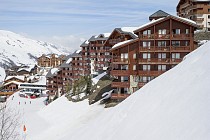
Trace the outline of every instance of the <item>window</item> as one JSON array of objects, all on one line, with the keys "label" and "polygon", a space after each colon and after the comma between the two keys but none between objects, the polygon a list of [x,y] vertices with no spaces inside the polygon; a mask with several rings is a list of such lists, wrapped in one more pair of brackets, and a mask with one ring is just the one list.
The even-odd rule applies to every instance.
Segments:
[{"label": "window", "polygon": [[180,53],[172,53],[172,59],[180,59]]},{"label": "window", "polygon": [[151,30],[145,30],[144,32],[143,30],[143,35],[150,35],[151,34]]},{"label": "window", "polygon": [[136,65],[133,65],[133,70],[136,70]]},{"label": "window", "polygon": [[158,41],[158,47],[166,46],[166,41]]},{"label": "window", "polygon": [[164,36],[166,33],[166,29],[159,29],[158,32],[159,35],[163,34]]},{"label": "window", "polygon": [[121,70],[128,70],[128,65],[121,65]]},{"label": "window", "polygon": [[158,58],[161,59],[166,59],[166,53],[158,53]]},{"label": "window", "polygon": [[150,71],[151,67],[150,65],[143,65],[143,71]]},{"label": "window", "polygon": [[150,59],[151,57],[150,53],[143,53],[143,59]]},{"label": "window", "polygon": [[186,34],[189,34],[189,29],[186,29]]},{"label": "window", "polygon": [[166,65],[158,65],[158,71],[166,71]]},{"label": "window", "polygon": [[126,76],[122,76],[121,78],[121,82],[127,82],[128,81],[128,77]]},{"label": "window", "polygon": [[173,29],[173,34],[180,34],[180,29]]},{"label": "window", "polygon": [[172,41],[172,46],[180,46],[180,41]]},{"label": "window", "polygon": [[208,15],[208,19],[210,19],[210,15]]},{"label": "window", "polygon": [[151,46],[151,42],[146,41],[148,42],[143,42],[143,47],[150,47]]},{"label": "window", "polygon": [[122,58],[128,59],[128,53],[122,53],[121,55],[121,59]]},{"label": "window", "polygon": [[133,59],[136,59],[136,53],[133,54]]},{"label": "window", "polygon": [[208,12],[210,12],[210,9],[208,9]]},{"label": "window", "polygon": [[189,41],[185,41],[185,46],[189,46]]}]

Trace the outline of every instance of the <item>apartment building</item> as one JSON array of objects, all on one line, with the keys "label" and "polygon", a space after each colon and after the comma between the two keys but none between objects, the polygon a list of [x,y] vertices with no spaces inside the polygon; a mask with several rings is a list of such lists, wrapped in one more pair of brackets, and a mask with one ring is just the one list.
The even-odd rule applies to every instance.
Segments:
[{"label": "apartment building", "polygon": [[59,55],[53,54],[47,55],[43,54],[42,56],[37,59],[38,63],[38,66],[45,67],[56,67],[60,65],[64,62],[65,55]]},{"label": "apartment building", "polygon": [[137,90],[142,87],[147,83],[168,70],[172,68],[182,61],[185,55],[186,55],[195,49],[196,45],[193,38],[194,36],[194,30],[198,27],[193,21],[186,19],[165,14],[161,11],[158,11],[151,16],[150,17],[150,22],[146,24],[141,26],[137,29],[134,32],[137,38],[124,41],[114,45],[111,50],[112,56],[112,66],[111,75],[117,78],[113,81],[112,86],[115,90],[112,94],[112,99],[122,100],[124,99]]},{"label": "apartment building", "polygon": [[89,40],[87,40],[80,46],[82,49],[82,57],[83,61],[84,75],[96,75],[99,73],[100,73],[107,68],[108,68],[108,64],[106,62],[108,61],[108,57],[111,57],[107,54],[109,54],[109,49],[104,46],[104,44],[108,38],[110,34],[111,33],[103,33],[105,34],[100,34],[96,36],[92,36]]},{"label": "apartment building", "polygon": [[199,29],[201,29],[205,31],[210,31],[210,1],[208,0],[180,0],[177,6],[176,11],[177,9],[177,14],[178,16],[190,19],[196,22],[199,27]]},{"label": "apartment building", "polygon": [[59,96],[66,92],[70,85],[71,86],[72,86],[74,81],[79,79],[83,74],[84,72],[83,68],[83,64],[82,57],[80,49],[79,51],[75,51],[73,54],[69,55],[64,58],[65,62],[60,65],[59,67],[50,69],[46,76],[47,80],[47,87],[48,93],[52,98],[56,95]]}]

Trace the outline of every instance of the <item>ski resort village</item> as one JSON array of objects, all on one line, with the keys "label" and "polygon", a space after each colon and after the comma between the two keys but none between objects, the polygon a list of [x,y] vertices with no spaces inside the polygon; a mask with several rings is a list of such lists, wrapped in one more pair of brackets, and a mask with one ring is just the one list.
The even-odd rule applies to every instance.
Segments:
[{"label": "ski resort village", "polygon": [[209,59],[210,53],[210,0],[177,0],[176,11],[177,15],[170,14],[164,10],[150,11],[150,15],[144,20],[144,24],[133,26],[132,21],[124,27],[115,27],[107,33],[102,32],[95,35],[91,35],[86,39],[72,53],[63,47],[59,47],[50,43],[34,40],[19,34],[10,31],[0,30],[0,140],[121,140],[210,140],[210,63]]}]

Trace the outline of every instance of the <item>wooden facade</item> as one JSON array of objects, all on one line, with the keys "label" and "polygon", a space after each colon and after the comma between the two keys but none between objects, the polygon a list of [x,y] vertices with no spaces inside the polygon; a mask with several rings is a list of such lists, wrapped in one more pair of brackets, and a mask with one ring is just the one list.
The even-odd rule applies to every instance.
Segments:
[{"label": "wooden facade", "polygon": [[177,6],[177,12],[178,16],[190,19],[194,21],[198,24],[200,29],[202,29],[206,31],[210,31],[210,6],[209,1],[191,0],[180,0]]},{"label": "wooden facade", "polygon": [[106,69],[104,68],[108,68],[109,63],[108,62],[110,58],[109,49],[111,48],[107,48],[104,44],[106,41],[109,35],[110,34],[101,34],[97,36],[92,36],[89,40],[85,41],[80,47],[82,48],[82,57],[83,63],[84,75],[88,75],[93,74],[91,75],[96,75],[99,73],[100,73]]},{"label": "wooden facade", "polygon": [[111,75],[116,78],[112,84],[112,87],[116,89],[112,96],[113,99],[123,99],[127,97],[138,89],[145,85],[147,83],[168,70],[172,68],[182,61],[185,55],[186,55],[195,49],[194,38],[194,30],[198,27],[194,23],[184,19],[172,16],[168,16],[149,23],[134,31],[138,38],[127,41],[122,42],[120,45],[116,44],[111,50],[112,54],[112,66]]},{"label": "wooden facade", "polygon": [[60,65],[64,62],[64,59],[65,55],[61,55],[59,56],[55,54],[48,55],[44,55],[44,54],[40,57],[39,57],[37,61],[38,61],[38,65],[42,67],[56,67]]}]

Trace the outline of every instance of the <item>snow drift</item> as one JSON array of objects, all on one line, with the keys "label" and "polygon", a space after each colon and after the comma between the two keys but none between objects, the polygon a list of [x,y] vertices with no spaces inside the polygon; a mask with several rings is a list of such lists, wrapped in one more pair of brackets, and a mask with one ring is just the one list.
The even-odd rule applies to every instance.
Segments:
[{"label": "snow drift", "polygon": [[209,121],[210,115],[210,85],[210,63],[209,59],[210,53],[210,41],[185,57],[184,61],[169,71],[154,80],[135,93],[126,100],[116,107],[102,114],[92,122],[83,127],[83,129],[75,130],[71,133],[67,134],[62,140],[72,139],[83,140],[91,139],[92,140],[129,140],[127,139],[136,140],[210,140],[210,125]]}]

